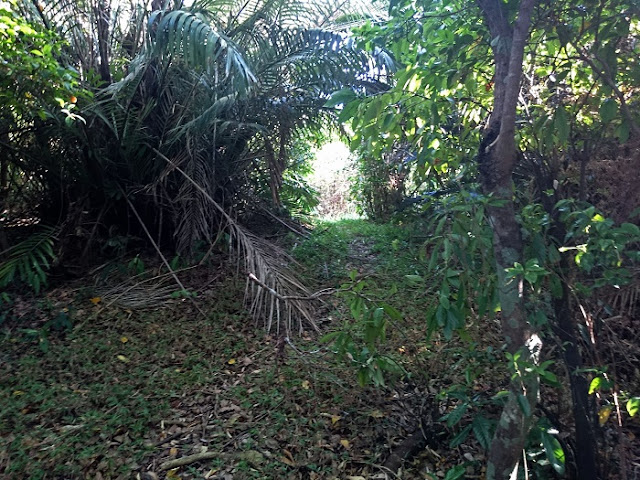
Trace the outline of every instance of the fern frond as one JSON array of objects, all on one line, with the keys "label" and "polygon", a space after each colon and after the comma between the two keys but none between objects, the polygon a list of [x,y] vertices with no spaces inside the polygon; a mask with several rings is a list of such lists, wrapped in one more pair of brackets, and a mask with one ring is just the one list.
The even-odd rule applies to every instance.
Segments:
[{"label": "fern frond", "polygon": [[47,284],[47,271],[56,257],[53,247],[57,232],[55,227],[43,227],[41,231],[33,234],[23,241],[15,245],[6,251],[7,259],[0,264],[0,287],[4,288],[18,280],[30,286],[37,295],[41,288]]}]

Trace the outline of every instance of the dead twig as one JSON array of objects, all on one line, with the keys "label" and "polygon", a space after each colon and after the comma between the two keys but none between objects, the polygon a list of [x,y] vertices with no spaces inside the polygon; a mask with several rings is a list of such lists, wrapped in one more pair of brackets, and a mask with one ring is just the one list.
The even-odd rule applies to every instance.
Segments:
[{"label": "dead twig", "polygon": [[190,434],[190,432],[180,431],[168,436],[163,439],[156,442],[151,445],[154,449],[169,442],[180,437],[181,436],[186,434]]},{"label": "dead twig", "polygon": [[223,453],[207,451],[182,457],[174,460],[170,460],[162,463],[159,467],[160,470],[168,470],[179,467],[191,464],[199,461],[208,460],[224,457],[222,458],[229,456]]},{"label": "dead twig", "polygon": [[266,290],[272,295],[281,300],[285,301],[289,300],[308,301],[319,300],[322,296],[326,296],[334,294],[337,290],[333,288],[321,290],[311,295],[307,296],[291,296],[283,295],[268,286],[263,282],[256,277],[253,273],[249,273],[248,278],[255,283]]},{"label": "dead twig", "polygon": [[[137,211],[121,186],[118,186],[122,194],[148,238],[164,264],[177,284],[183,292],[187,290],[173,270],[157,244],[154,240],[142,219],[139,215]],[[199,313],[205,318],[207,318],[207,316],[197,304],[193,298],[189,297],[190,301]]]}]

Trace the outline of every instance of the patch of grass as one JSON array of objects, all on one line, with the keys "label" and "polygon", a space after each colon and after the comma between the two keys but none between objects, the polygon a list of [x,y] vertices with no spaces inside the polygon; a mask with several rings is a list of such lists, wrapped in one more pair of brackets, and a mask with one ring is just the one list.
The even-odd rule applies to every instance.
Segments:
[{"label": "patch of grass", "polygon": [[18,330],[6,333],[0,340],[0,347],[5,371],[0,382],[0,451],[7,452],[0,456],[0,472],[13,477],[38,479],[51,472],[65,478],[83,478],[95,471],[118,473],[126,478],[148,452],[148,433],[170,412],[170,399],[182,395],[196,386],[207,385],[222,366],[218,346],[235,351],[244,349],[244,341],[236,343],[213,321],[185,318],[167,323],[166,312],[133,314],[114,310],[70,332],[63,338],[50,335],[48,350],[44,352]]},{"label": "patch of grass", "polygon": [[[396,386],[378,389],[358,387],[354,361],[339,361],[317,338],[297,337],[279,351],[277,333],[269,335],[257,328],[242,307],[244,282],[230,277],[211,288],[215,296],[196,298],[208,318],[204,318],[185,301],[153,311],[132,312],[115,309],[100,311],[80,296],[71,310],[76,327],[63,336],[53,331],[46,351],[40,350],[37,338],[26,338],[18,329],[0,334],[0,359],[4,370],[0,379],[0,475],[9,478],[95,478],[99,472],[104,478],[132,478],[133,474],[169,459],[200,452],[203,447],[220,454],[220,458],[183,467],[176,474],[185,479],[201,478],[210,471],[240,479],[311,479],[355,477],[371,478],[381,472],[363,462],[382,463],[390,447],[417,424],[410,407],[420,408],[426,397],[413,386],[399,381]],[[449,384],[463,383],[465,375],[484,388],[477,363],[485,360],[462,345],[457,358],[449,358],[443,346],[426,345],[424,315],[429,298],[404,277],[409,274],[422,274],[421,250],[424,239],[416,225],[380,225],[360,219],[320,224],[306,241],[299,241],[292,254],[308,269],[310,283],[337,286],[350,282],[348,273],[354,269],[367,283],[366,294],[376,301],[385,301],[402,311],[402,319],[388,326],[386,348],[435,392],[443,389],[429,380],[439,369],[450,372]],[[332,328],[340,328],[341,320],[350,321],[348,308],[340,298],[330,298]]]},{"label": "patch of grass", "polygon": [[426,235],[421,233],[421,225],[417,223],[413,224],[378,224],[365,219],[349,219],[332,222],[319,222],[309,238],[297,244],[292,250],[293,256],[311,272],[317,281],[336,284],[346,279],[350,270],[366,265],[375,273],[385,276],[390,281],[402,281],[403,275],[414,274],[421,269],[420,254]]}]

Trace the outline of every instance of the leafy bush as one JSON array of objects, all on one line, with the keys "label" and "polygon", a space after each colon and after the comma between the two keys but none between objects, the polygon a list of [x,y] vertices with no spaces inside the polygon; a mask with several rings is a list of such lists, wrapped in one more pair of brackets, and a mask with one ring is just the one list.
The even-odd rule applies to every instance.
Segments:
[{"label": "leafy bush", "polygon": [[10,248],[7,252],[7,259],[0,264],[0,287],[6,287],[10,284],[18,281],[29,286],[37,295],[47,283],[47,271],[56,257],[53,249],[56,231],[53,227],[45,227],[39,232],[33,234],[23,241]]}]

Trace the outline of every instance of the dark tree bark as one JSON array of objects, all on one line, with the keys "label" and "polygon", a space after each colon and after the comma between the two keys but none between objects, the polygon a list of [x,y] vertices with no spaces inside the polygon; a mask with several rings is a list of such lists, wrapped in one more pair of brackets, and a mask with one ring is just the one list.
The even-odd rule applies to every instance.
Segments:
[{"label": "dark tree bark", "polygon": [[107,84],[111,84],[110,61],[109,27],[111,10],[110,4],[103,0],[99,0],[96,5],[95,10],[98,47],[100,58],[99,72],[102,80]]},{"label": "dark tree bark", "polygon": [[[493,239],[501,308],[501,324],[508,352],[512,354],[520,353],[519,362],[537,363],[541,340],[528,323],[524,303],[523,278],[507,279],[506,269],[513,267],[515,262],[522,263],[523,247],[519,224],[515,215],[512,174],[517,157],[515,138],[517,101],[521,83],[524,48],[528,39],[532,13],[537,0],[521,0],[517,18],[512,26],[503,0],[477,0],[491,34],[495,68],[494,107],[488,127],[485,131],[478,155],[479,168],[483,191],[499,203],[488,208],[487,212],[493,231]],[[535,374],[522,374],[511,381],[508,399],[500,418],[489,452],[486,479],[508,480],[517,469],[532,421],[532,412],[537,402],[539,390],[539,377]]]}]

